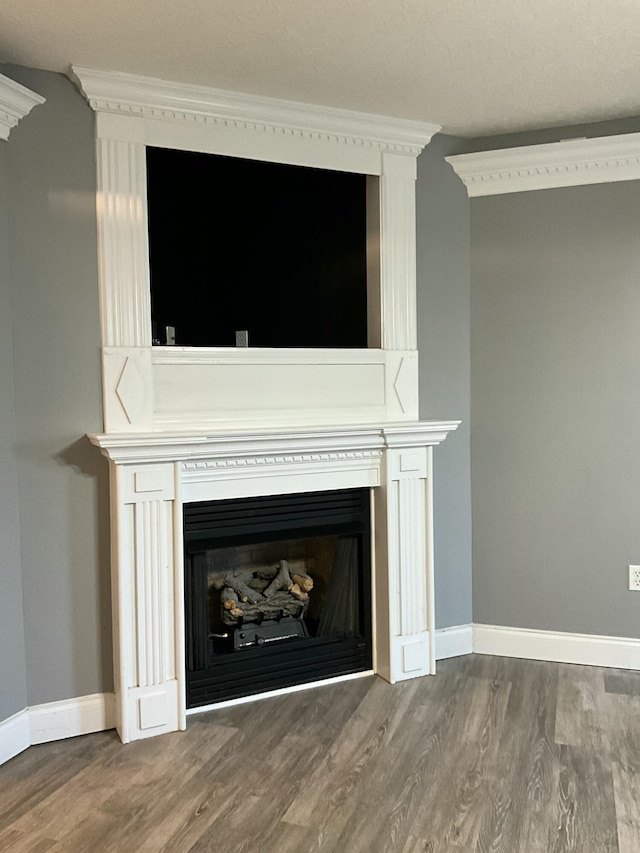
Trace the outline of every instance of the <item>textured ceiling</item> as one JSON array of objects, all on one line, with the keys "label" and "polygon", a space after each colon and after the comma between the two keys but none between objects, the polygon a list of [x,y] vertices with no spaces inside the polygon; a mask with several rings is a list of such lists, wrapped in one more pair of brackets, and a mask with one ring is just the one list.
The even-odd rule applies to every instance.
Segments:
[{"label": "textured ceiling", "polygon": [[140,74],[171,80],[433,122],[442,125],[445,132],[470,136],[636,115],[640,115],[640,0],[275,0],[11,0],[2,0],[0,7],[0,61],[65,72],[71,64]]}]

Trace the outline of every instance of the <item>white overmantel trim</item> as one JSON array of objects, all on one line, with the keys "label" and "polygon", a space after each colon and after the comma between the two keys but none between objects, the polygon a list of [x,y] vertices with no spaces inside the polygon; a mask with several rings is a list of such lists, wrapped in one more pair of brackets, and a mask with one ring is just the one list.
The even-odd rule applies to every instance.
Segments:
[{"label": "white overmantel trim", "polygon": [[473,197],[563,187],[640,179],[640,132],[613,136],[580,139],[450,156],[446,160],[465,184],[469,196]]},{"label": "white overmantel trim", "polygon": [[331,137],[340,142],[375,147],[381,150],[417,155],[439,129],[439,125],[358,112],[163,80],[118,72],[103,71],[73,66],[70,74],[95,111],[151,118],[177,120],[224,125],[232,124],[324,139]]},{"label": "white overmantel trim", "polygon": [[18,123],[25,116],[36,106],[45,102],[45,98],[0,73],[0,139],[8,140],[10,132]]},{"label": "white overmantel trim", "polygon": [[[249,429],[255,422],[271,428],[317,424],[414,422],[418,417],[415,184],[417,156],[438,129],[436,125],[235,93],[136,76],[74,67],[70,75],[96,111],[97,203],[103,369],[104,433],[201,432],[211,429]],[[201,351],[175,348],[170,353],[152,345],[147,218],[146,148],[155,146],[367,175],[367,240],[371,257],[368,288],[369,350],[345,350],[338,354],[323,350]]]}]

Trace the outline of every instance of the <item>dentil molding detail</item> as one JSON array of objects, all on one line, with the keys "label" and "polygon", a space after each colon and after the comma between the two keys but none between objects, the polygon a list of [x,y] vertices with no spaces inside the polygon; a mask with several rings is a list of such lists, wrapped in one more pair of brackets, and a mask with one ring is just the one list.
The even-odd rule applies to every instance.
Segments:
[{"label": "dentil molding detail", "polygon": [[563,187],[640,179],[640,132],[615,136],[579,139],[451,156],[445,158],[464,183],[471,197]]},{"label": "dentil molding detail", "polygon": [[256,457],[238,457],[226,459],[211,459],[203,461],[182,463],[182,470],[186,477],[192,472],[235,468],[298,464],[306,464],[310,462],[320,462],[343,461],[361,459],[380,459],[382,450],[362,451],[323,453],[297,454],[298,455],[286,454],[278,456]]},{"label": "dentil molding detail", "polygon": [[73,66],[69,74],[95,111],[138,117],[216,125],[336,142],[417,156],[440,127],[434,124],[387,117],[278,99],[173,82],[118,72],[109,72]]},{"label": "dentil molding detail", "polygon": [[0,139],[8,140],[10,132],[17,124],[25,116],[36,106],[45,102],[45,98],[0,73]]}]

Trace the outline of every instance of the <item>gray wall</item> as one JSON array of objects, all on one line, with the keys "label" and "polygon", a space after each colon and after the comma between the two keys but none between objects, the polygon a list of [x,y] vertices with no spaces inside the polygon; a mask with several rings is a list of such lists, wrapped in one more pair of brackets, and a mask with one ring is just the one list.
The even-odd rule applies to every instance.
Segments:
[{"label": "gray wall", "polygon": [[624,119],[595,122],[578,125],[560,126],[517,133],[492,136],[480,137],[467,141],[469,151],[493,150],[502,148],[551,143],[563,140],[587,137],[595,137],[640,132],[640,117],[630,117]]},{"label": "gray wall", "polygon": [[[626,592],[626,564],[640,561],[639,455],[635,441],[640,415],[640,386],[634,372],[640,357],[639,253],[640,191],[636,182],[477,199],[472,202],[472,287],[469,307],[469,204],[462,185],[442,156],[467,149],[547,140],[542,136],[465,142],[438,135],[418,160],[418,288],[421,418],[461,418],[463,426],[435,451],[436,601],[438,628],[472,621],[470,494],[473,498],[474,542],[473,621],[506,625],[637,636],[640,598]],[[48,98],[18,125],[0,152],[0,472],[0,522],[3,595],[0,599],[0,720],[25,705],[112,690],[108,546],[107,464],[84,436],[101,428],[93,113],[71,83],[63,76],[7,66],[2,71]],[[473,464],[470,482],[470,422]]]},{"label": "gray wall", "polygon": [[470,372],[469,349],[470,321],[469,294],[469,204],[464,186],[443,158],[466,150],[461,140],[438,134],[419,157],[417,191],[417,258],[418,340],[420,364],[420,416],[424,419],[462,420],[462,425],[434,450],[434,493],[436,624],[438,628],[471,623],[472,619],[471,566],[470,409]]},{"label": "gray wall", "polygon": [[2,72],[46,97],[46,104],[36,107],[12,132],[6,155],[8,185],[17,443],[15,455],[19,484],[28,704],[33,705],[112,689],[108,549],[107,464],[84,435],[101,429],[95,180],[94,114],[72,84],[60,75],[7,66]]},{"label": "gray wall", "polygon": [[[11,293],[6,272],[2,267],[1,338],[2,441],[0,462],[3,484],[0,521],[8,546],[1,557],[8,593],[2,600],[0,639],[12,651],[0,713],[0,719],[23,707],[112,689],[109,580],[107,463],[84,437],[86,432],[101,430],[93,113],[74,87],[64,76],[5,65],[2,72],[48,98],[13,129],[10,146],[5,146],[6,188],[0,180],[0,211],[8,210],[9,250]],[[463,428],[436,452],[437,586],[439,625],[460,624],[471,620],[470,601],[468,432],[468,208],[462,186],[442,160],[443,154],[457,150],[455,140],[439,137],[419,163],[420,324],[422,417],[463,418]],[[0,248],[6,243],[7,217],[0,219]],[[22,627],[20,548],[24,594],[24,633]],[[448,354],[445,372],[437,364],[443,349]]]},{"label": "gray wall", "polygon": [[11,327],[11,313],[6,166],[7,142],[0,142],[0,401],[0,623],[0,721],[23,709],[26,704],[26,669],[24,635],[18,504],[18,482],[16,448],[15,404],[13,377],[13,353]]},{"label": "gray wall", "polygon": [[637,637],[640,631],[640,595],[627,591],[627,564],[640,562],[640,383],[639,379],[640,351],[640,182],[629,182],[531,192],[476,199],[471,201],[472,267],[471,374],[474,622],[506,626]]}]

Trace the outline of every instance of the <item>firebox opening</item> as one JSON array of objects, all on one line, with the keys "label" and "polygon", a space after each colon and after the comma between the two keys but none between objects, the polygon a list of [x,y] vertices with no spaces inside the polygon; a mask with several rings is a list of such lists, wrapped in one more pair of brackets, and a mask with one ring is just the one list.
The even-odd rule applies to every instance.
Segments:
[{"label": "firebox opening", "polygon": [[369,489],[334,491],[185,504],[185,545],[188,707],[193,707],[372,668]]}]

